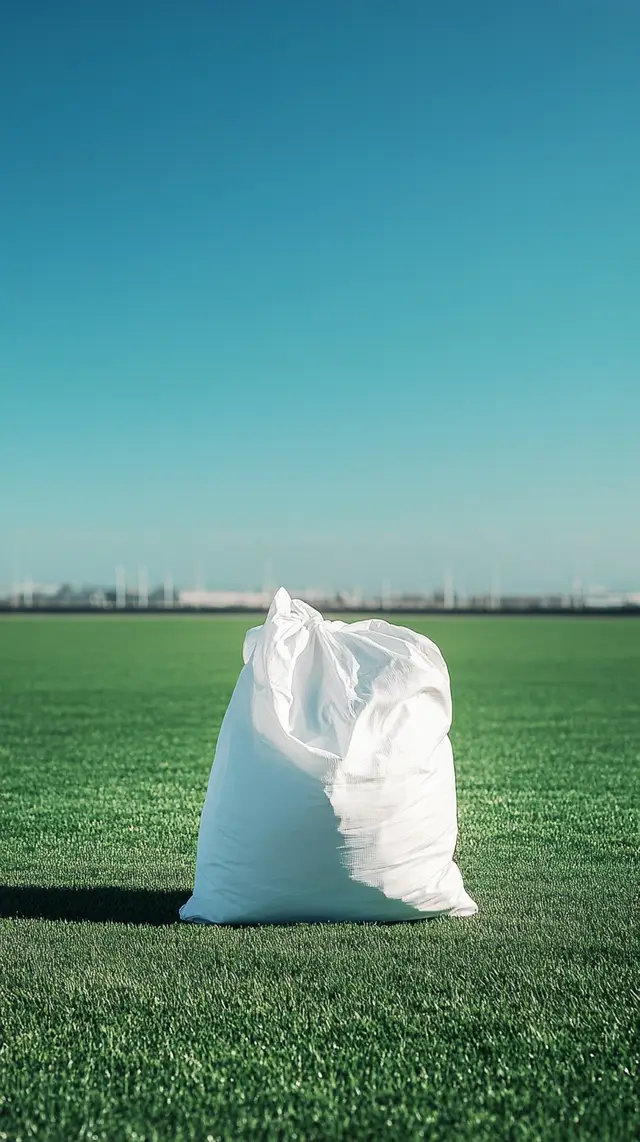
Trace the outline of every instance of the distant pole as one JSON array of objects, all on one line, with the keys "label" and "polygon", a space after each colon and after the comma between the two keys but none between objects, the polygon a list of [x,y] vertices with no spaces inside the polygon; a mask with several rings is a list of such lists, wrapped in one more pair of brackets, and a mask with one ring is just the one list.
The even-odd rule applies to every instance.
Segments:
[{"label": "distant pole", "polygon": [[575,578],[572,587],[572,605],[574,609],[582,609],[584,606],[584,594],[582,582],[579,578]]},{"label": "distant pole", "polygon": [[143,609],[148,607],[148,573],[146,567],[142,566],[139,566],[138,571],[138,607]]},{"label": "distant pole", "polygon": [[20,604],[20,566],[16,559],[14,566],[12,591],[12,604],[14,608],[18,608]]},{"label": "distant pole", "polygon": [[492,579],[490,600],[491,610],[499,610],[501,607],[501,590],[498,569],[495,567]]},{"label": "distant pole", "polygon": [[165,575],[164,584],[164,603],[165,609],[169,609],[173,607],[174,603],[174,584],[171,572],[167,572]]},{"label": "distant pole", "polygon": [[33,603],[33,581],[29,578],[23,583],[23,602],[25,607],[32,607]]},{"label": "distant pole", "polygon": [[126,606],[126,579],[124,566],[118,565],[115,569],[116,597],[116,607],[123,610]]},{"label": "distant pole", "polygon": [[391,606],[391,582],[386,578],[382,583],[382,587],[381,602],[383,610],[390,610]]},{"label": "distant pole", "polygon": [[453,579],[451,571],[446,571],[444,578],[444,583],[443,602],[445,610],[453,610],[455,605],[455,600],[453,583]]}]

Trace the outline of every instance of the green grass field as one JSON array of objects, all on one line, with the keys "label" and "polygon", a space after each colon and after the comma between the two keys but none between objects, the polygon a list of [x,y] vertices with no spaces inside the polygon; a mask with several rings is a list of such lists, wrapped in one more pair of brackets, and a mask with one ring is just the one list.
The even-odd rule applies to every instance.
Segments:
[{"label": "green grass field", "polygon": [[246,618],[39,618],[0,620],[0,1140],[56,1140],[359,1139],[636,1139],[640,1134],[637,994],[634,1001],[640,738],[640,622],[623,619],[428,619],[413,623],[441,644],[452,673],[460,825],[459,864],[481,911],[475,919],[388,926],[327,925],[229,930],[179,925],[175,913],[192,885],[198,820],[219,725],[238,670]]}]

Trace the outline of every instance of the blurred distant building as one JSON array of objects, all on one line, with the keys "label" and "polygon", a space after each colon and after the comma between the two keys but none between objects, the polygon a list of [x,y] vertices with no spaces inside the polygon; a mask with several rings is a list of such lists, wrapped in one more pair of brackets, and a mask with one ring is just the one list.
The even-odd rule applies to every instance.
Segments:
[{"label": "blurred distant building", "polygon": [[215,591],[202,589],[179,590],[178,599],[179,605],[184,608],[203,609],[226,609],[230,608],[263,609],[269,606],[271,599],[270,595],[263,591],[252,592]]},{"label": "blurred distant building", "polygon": [[599,587],[591,587],[585,592],[584,599],[584,604],[585,608],[598,609],[620,608],[634,605],[633,599],[639,597],[628,593],[610,591],[605,588]]}]

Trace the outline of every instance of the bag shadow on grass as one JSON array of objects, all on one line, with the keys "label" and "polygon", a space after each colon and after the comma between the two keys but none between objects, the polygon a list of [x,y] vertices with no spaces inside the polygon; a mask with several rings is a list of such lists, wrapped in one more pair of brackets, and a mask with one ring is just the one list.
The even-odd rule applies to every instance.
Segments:
[{"label": "bag shadow on grass", "polygon": [[[88,888],[0,885],[0,919],[62,920],[71,922],[118,923],[162,927],[180,923],[179,910],[191,894],[189,890],[175,891],[102,886]],[[297,927],[303,924],[340,926],[345,921],[325,920],[310,917],[277,923],[278,927]],[[370,921],[356,919],[357,926],[392,927],[399,926],[407,922],[402,920]],[[239,930],[265,927],[264,923],[233,923],[220,926]],[[438,918],[425,916],[410,919],[409,923],[430,923]],[[187,926],[219,926],[200,921],[189,921]]]},{"label": "bag shadow on grass", "polygon": [[188,890],[174,891],[107,886],[87,887],[0,886],[0,918],[105,922],[165,926],[179,922],[178,910],[190,895]]}]

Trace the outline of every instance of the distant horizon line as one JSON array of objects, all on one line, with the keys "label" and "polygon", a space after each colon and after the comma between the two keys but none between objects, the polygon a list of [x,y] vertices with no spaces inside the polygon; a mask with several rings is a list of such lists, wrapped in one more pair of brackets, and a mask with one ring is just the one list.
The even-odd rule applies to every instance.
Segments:
[{"label": "distant horizon line", "polygon": [[[622,591],[599,587],[584,588],[580,582],[574,583],[573,591],[503,592],[496,583],[490,590],[463,593],[455,590],[449,576],[443,586],[430,591],[403,590],[394,592],[389,581],[377,592],[314,589],[310,588],[289,592],[319,609],[350,612],[414,612],[429,613],[450,612],[577,613],[596,610],[629,612],[640,611],[640,591]],[[265,613],[271,604],[276,589],[268,587],[256,590],[179,589],[169,576],[163,584],[150,590],[146,576],[141,574],[136,587],[128,586],[122,577],[114,585],[106,587],[87,583],[75,588],[69,583],[41,584],[28,580],[14,584],[8,594],[0,593],[0,610],[7,612],[143,613],[192,612]]]}]

